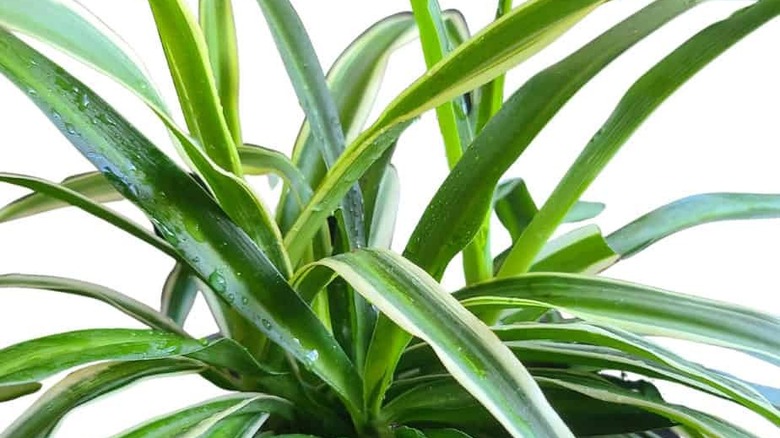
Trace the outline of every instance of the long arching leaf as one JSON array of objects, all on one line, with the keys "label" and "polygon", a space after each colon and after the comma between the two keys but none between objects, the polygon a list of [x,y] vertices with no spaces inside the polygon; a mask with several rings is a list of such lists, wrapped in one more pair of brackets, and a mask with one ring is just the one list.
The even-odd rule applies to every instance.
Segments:
[{"label": "long arching leaf", "polygon": [[0,275],[0,288],[19,288],[48,290],[81,296],[99,300],[136,319],[154,329],[166,331],[183,335],[187,335],[176,322],[145,304],[119,292],[96,284],[60,277],[18,274]]},{"label": "long arching leaf", "polygon": [[200,371],[203,367],[194,361],[182,359],[160,359],[156,360],[123,362],[109,362],[91,366],[74,372],[47,391],[12,424],[0,434],[1,438],[34,437],[48,436],[66,414],[78,406],[126,386],[143,378],[168,374]]},{"label": "long arching leaf", "polygon": [[[321,149],[321,153],[328,168],[332,167],[345,150],[345,138],[340,121],[339,111],[331,95],[321,66],[308,35],[297,13],[288,0],[258,0],[286,68],[291,81],[307,119],[313,137]],[[351,187],[341,203],[342,215],[347,235],[345,236],[351,248],[358,248],[366,245],[362,194],[359,185],[355,183]]]},{"label": "long arching leaf", "polygon": [[299,260],[312,238],[349,189],[398,138],[417,116],[489,81],[541,50],[603,2],[605,0],[590,0],[562,3],[556,0],[532,0],[517,8],[489,26],[459,47],[409,87],[391,104],[374,124],[353,141],[319,186],[312,199],[285,236],[285,244],[292,260]]},{"label": "long arching leaf", "polygon": [[[288,402],[277,397],[261,394],[244,393],[229,395],[206,401],[160,417],[116,435],[113,438],[133,438],[175,436],[191,436],[186,433],[195,432],[196,427],[204,428],[206,421],[217,419],[221,416],[223,421],[233,415],[244,415],[254,413],[271,413],[289,419],[293,417],[292,405]],[[211,428],[219,425],[217,421]],[[203,434],[207,431],[197,431]]]},{"label": "long arching leaf", "polygon": [[5,0],[0,5],[0,25],[8,29],[25,34],[58,48],[103,72],[164,111],[165,106],[147,74],[135,56],[122,39],[79,3],[71,0],[40,0],[33,2],[25,0]]},{"label": "long arching leaf", "polygon": [[571,436],[571,433],[548,403],[523,366],[482,322],[478,320],[424,272],[406,260],[388,251],[378,250],[363,250],[321,260],[317,264],[333,270],[400,327],[385,331],[381,340],[376,330],[367,362],[366,379],[369,407],[381,400],[388,382],[387,374],[392,372],[400,353],[395,346],[403,347],[415,335],[430,344],[453,377],[481,402],[513,436]]},{"label": "long arching leaf", "polygon": [[499,179],[549,121],[577,91],[614,60],[631,47],[675,17],[690,9],[699,2],[684,0],[661,0],[652,3],[609,30],[563,60],[538,74],[517,91],[488,123],[463,156],[458,165],[441,186],[428,206],[409,240],[404,255],[438,279],[453,256],[469,243],[479,228],[491,206],[494,191]]},{"label": "long arching leaf", "polygon": [[693,36],[652,68],[628,90],[609,118],[594,136],[560,182],[522,236],[516,242],[499,272],[499,276],[509,276],[527,271],[536,255],[572,206],[612,158],[646,119],[671,95],[689,79],[720,55],[750,33],[780,14],[780,0],[761,0],[738,11],[728,18],[712,25]]},{"label": "long arching leaf", "polygon": [[672,337],[723,346],[748,352],[775,363],[780,363],[780,341],[776,335],[780,327],[780,319],[739,306],[600,277],[569,274],[529,274],[521,276],[492,281],[457,291],[454,296],[462,300],[483,297],[513,298],[544,306],[558,308],[587,320],[619,327],[636,333]]},{"label": "long arching leaf", "polygon": [[682,230],[703,224],[720,221],[735,220],[780,218],[780,195],[731,193],[709,193],[683,198],[652,211],[611,234],[606,238],[609,245],[624,259],[632,256],[658,241]]},{"label": "long arching leaf", "polygon": [[[196,182],[156,148],[103,100],[50,61],[7,32],[0,31],[0,70],[22,89],[35,91],[34,101],[80,152],[105,174],[123,195],[144,210],[165,238],[199,276],[210,284],[214,291],[271,340],[281,345],[294,357],[308,366],[325,381],[351,406],[361,406],[361,391],[353,384],[360,379],[343,351],[310,309],[290,286],[269,259]],[[80,104],[86,94],[91,104],[85,108]],[[317,351],[318,360],[312,360],[312,351]],[[37,68],[29,69],[31,62],[36,63]]]}]

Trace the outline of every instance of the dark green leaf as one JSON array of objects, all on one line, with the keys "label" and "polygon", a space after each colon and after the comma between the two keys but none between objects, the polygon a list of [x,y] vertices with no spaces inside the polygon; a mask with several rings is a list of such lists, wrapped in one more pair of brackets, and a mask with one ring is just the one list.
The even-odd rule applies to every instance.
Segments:
[{"label": "dark green leaf", "polygon": [[499,276],[506,276],[526,272],[530,267],[536,255],[573,205],[611,159],[653,111],[690,78],[733,45],[780,13],[780,2],[776,0],[761,0],[734,13],[731,17],[710,26],[695,35],[653,67],[628,90],[610,117],[594,136],[563,178],[529,226],[518,240],[502,266]]}]

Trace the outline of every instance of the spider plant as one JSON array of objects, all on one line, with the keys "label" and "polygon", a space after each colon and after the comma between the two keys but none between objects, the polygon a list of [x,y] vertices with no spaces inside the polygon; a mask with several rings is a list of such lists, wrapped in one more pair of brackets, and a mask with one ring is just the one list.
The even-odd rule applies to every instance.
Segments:
[{"label": "spider plant", "polygon": [[[29,274],[0,275],[0,287],[42,289],[100,300],[149,326],[149,330],[99,329],[60,333],[0,349],[0,400],[9,400],[40,391],[42,379],[70,368],[80,368],[49,389],[4,430],[3,437],[47,437],[70,410],[137,380],[186,372],[198,374],[231,394],[161,416],[117,435],[121,437],[256,437],[260,436],[383,437],[752,436],[750,432],[713,415],[666,401],[654,383],[671,381],[740,405],[780,426],[777,392],[705,367],[668,350],[647,336],[669,337],[736,349],[776,365],[780,360],[780,319],[735,305],[606,278],[598,274],[670,234],[711,221],[780,217],[780,195],[709,192],[660,207],[606,237],[594,223],[557,236],[560,224],[594,219],[603,206],[578,199],[652,112],[697,72],[744,37],[780,14],[780,0],[757,0],[690,37],[635,81],[544,203],[538,208],[523,181],[504,175],[541,130],[575,93],[631,47],[681,14],[694,14],[703,0],[655,0],[536,75],[504,99],[504,73],[544,49],[608,0],[528,0],[513,8],[510,0],[498,1],[496,20],[472,36],[462,14],[442,10],[436,0],[411,0],[411,11],[389,16],[370,27],[350,44],[325,75],[301,20],[288,0],[257,0],[306,117],[290,156],[244,141],[238,109],[239,75],[235,27],[230,0],[201,0],[196,12],[182,0],[148,0],[186,124],[181,126],[140,65],[117,36],[77,2],[61,0],[5,0],[0,3],[0,69],[98,170],[57,183],[30,176],[2,172],[0,181],[33,191],[0,209],[0,221],[15,220],[70,205],[106,221],[169,256],[176,263],[162,289],[159,311],[115,290],[73,279]],[[401,183],[390,161],[406,128],[430,109],[436,114],[451,171],[434,196],[401,254],[390,251]],[[19,38],[20,33],[47,44],[96,69],[133,92],[165,125],[187,169],[177,164],[85,84]],[[373,120],[368,117],[393,49],[418,38],[428,69]],[[183,328],[196,295],[204,295],[220,331],[200,340]],[[275,213],[269,210],[245,177],[272,173],[285,182]],[[466,283],[461,290],[445,290],[440,281],[446,267],[461,252]],[[490,217],[495,213],[512,237],[510,248],[490,248]],[[151,223],[135,223],[105,206],[117,200],[130,200]]]}]

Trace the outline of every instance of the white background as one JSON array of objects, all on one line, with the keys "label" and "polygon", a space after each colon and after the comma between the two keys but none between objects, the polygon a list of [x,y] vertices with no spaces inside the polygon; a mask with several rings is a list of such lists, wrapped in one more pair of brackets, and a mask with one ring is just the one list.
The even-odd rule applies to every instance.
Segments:
[{"label": "white background", "polygon": [[[777,43],[780,39],[780,22],[775,21],[754,33],[689,82],[641,127],[583,198],[607,203],[607,210],[596,220],[607,233],[656,207],[689,194],[718,191],[779,193],[780,89]],[[609,276],[741,304],[778,315],[778,258],[780,254],[780,220],[712,224],[674,236],[607,272]],[[114,288],[156,307],[160,288],[173,262],[144,244],[79,211],[67,209],[0,226],[0,273],[18,272],[60,275],[95,282]],[[712,1],[690,12],[638,45],[586,86],[541,134],[506,176],[524,176],[538,202],[543,200],[631,83],[663,56],[702,27],[744,5],[744,1]],[[242,111],[244,140],[289,152],[303,116],[254,0],[235,0],[242,72]],[[0,78],[1,171],[31,174],[54,180],[91,169],[23,94]],[[220,393],[196,375],[147,381],[79,409],[65,419],[57,437],[102,437],[149,418]],[[136,322],[98,302],[49,292],[2,290],[0,301],[0,346],[62,331],[103,327],[140,327]],[[446,164],[434,116],[427,114],[404,135],[394,161],[402,178],[402,203],[395,247],[401,249],[427,203],[446,174]],[[294,0],[326,69],[350,41],[376,20],[409,7],[406,1]],[[146,1],[138,0],[83,0],[84,4],[118,32],[139,53],[172,106],[176,100]],[[543,53],[509,73],[508,92],[517,88],[523,81],[649,1],[615,0],[597,11]],[[106,79],[60,55],[52,55],[106,97],[164,149],[172,152],[161,124],[128,93]],[[737,353],[680,342],[666,342],[690,358],[758,382],[780,386],[779,370]],[[776,427],[735,405],[665,385],[669,400],[718,413],[764,437],[780,437]],[[417,43],[405,47],[394,56],[377,106],[381,107],[425,70]],[[462,9],[473,31],[485,25],[494,13],[494,1],[442,1],[442,6]],[[0,405],[0,429],[32,403],[33,396]],[[213,331],[205,305],[199,302],[188,329],[200,336]],[[252,181],[270,205],[276,199],[264,179]],[[26,192],[0,186],[0,202],[5,203]],[[129,205],[115,204],[116,209],[140,221],[144,218]],[[506,247],[507,236],[496,230],[494,249]],[[446,284],[454,288],[463,280],[449,273]]]}]

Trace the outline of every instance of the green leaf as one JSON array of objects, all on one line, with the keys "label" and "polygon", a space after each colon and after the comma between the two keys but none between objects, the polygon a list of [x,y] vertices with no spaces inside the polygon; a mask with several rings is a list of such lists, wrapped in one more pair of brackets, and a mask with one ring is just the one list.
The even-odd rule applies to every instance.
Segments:
[{"label": "green leaf", "polygon": [[198,293],[202,285],[197,276],[188,268],[180,263],[176,263],[167,278],[164,284],[161,296],[161,312],[172,320],[181,327],[184,327],[185,322],[193,306]]},{"label": "green leaf", "polygon": [[101,71],[164,111],[165,106],[146,72],[122,39],[79,3],[74,1],[64,2],[57,0],[42,0],[31,2],[24,0],[4,0],[0,6],[0,26],[25,34],[51,45]]},{"label": "green leaf", "polygon": [[0,288],[16,288],[48,290],[81,296],[98,300],[110,305],[120,311],[154,329],[171,332],[181,335],[187,335],[176,322],[150,307],[128,296],[113,290],[96,284],[60,277],[18,274],[0,275]]},{"label": "green leaf", "polygon": [[[84,196],[98,203],[104,203],[124,200],[100,172],[89,172],[65,178],[59,185]],[[31,193],[8,204],[0,210],[0,222],[6,222],[27,217],[60,208],[70,206],[67,202],[38,193]]]},{"label": "green leaf", "polygon": [[[347,141],[351,142],[359,133],[368,118],[379,90],[391,53],[409,41],[414,34],[415,26],[411,13],[399,13],[381,20],[373,25],[357,38],[342,52],[329,71],[326,79],[332,96],[339,113],[339,117]],[[293,148],[292,160],[305,176],[311,187],[317,187],[326,172],[326,168],[316,139],[312,134],[308,121],[304,121]],[[277,215],[281,228],[287,232],[303,208],[291,201],[288,191],[283,193]]]},{"label": "green leaf", "polygon": [[235,145],[242,145],[239,103],[239,67],[235,25],[233,14],[232,2],[227,0],[199,0],[199,20],[205,41],[215,85],[226,123]]},{"label": "green leaf", "polygon": [[248,144],[239,147],[239,153],[245,173],[249,175],[258,175],[262,174],[273,173],[281,177],[286,182],[293,197],[298,206],[302,208],[310,199],[312,195],[312,190],[305,178],[298,168],[283,154],[277,151],[260,146]]},{"label": "green leaf", "polygon": [[[604,33],[563,60],[541,72],[528,81],[508,100],[477,137],[439,189],[427,208],[409,240],[404,255],[438,279],[453,256],[469,243],[481,225],[491,206],[494,191],[499,179],[524,151],[538,133],[571,97],[599,72],[625,51],[670,20],[694,6],[698,2],[685,0],[661,0],[651,4]],[[525,4],[500,20],[496,24],[507,22],[519,11],[544,3],[538,1]],[[581,7],[588,2],[566,2],[566,7]],[[538,23],[523,23],[527,31]],[[564,10],[559,2],[555,2],[559,12]],[[507,270],[505,261],[502,270]],[[565,213],[571,208],[567,204]]]},{"label": "green leaf", "polygon": [[618,389],[613,385],[605,385],[598,378],[582,377],[571,373],[557,372],[554,378],[540,377],[540,381],[575,391],[592,398],[599,400],[635,406],[668,418],[673,421],[680,423],[704,436],[741,437],[755,437],[752,434],[738,427],[712,416],[683,406],[675,405],[632,391]]},{"label": "green leaf", "polygon": [[[35,91],[34,101],[80,152],[105,174],[122,194],[144,210],[162,234],[200,278],[209,283],[214,291],[256,327],[298,360],[306,364],[327,383],[351,406],[361,406],[360,388],[353,384],[360,379],[342,350],[311,310],[291,287],[269,259],[240,227],[234,224],[223,210],[198,183],[180,169],[101,99],[65,72],[10,34],[0,31],[0,70],[22,89]],[[85,94],[92,104],[83,110],[79,105]],[[311,361],[312,351],[318,351],[318,360]],[[31,62],[36,64],[37,68],[29,69]]]},{"label": "green leaf", "polygon": [[533,55],[567,30],[604,0],[586,0],[579,2],[568,2],[564,5],[555,0],[533,0],[515,9],[459,47],[407,89],[386,110],[377,122],[365,131],[350,145],[319,186],[312,199],[285,236],[285,243],[292,260],[298,260],[312,238],[349,189],[384,151],[394,143],[406,127],[420,114],[477,87],[503,73],[513,66]]},{"label": "green leaf", "polygon": [[[396,385],[410,387],[388,402],[383,412],[390,421],[408,424],[430,424],[455,425],[468,432],[472,432],[477,436],[501,436],[502,432],[499,425],[493,423],[484,410],[472,397],[449,376],[434,375],[400,381]],[[582,395],[576,392],[541,382],[540,386],[548,399],[576,436],[588,436],[627,433],[672,426],[674,424],[664,418],[629,406],[603,402]]]},{"label": "green leaf", "polygon": [[[343,133],[338,109],[328,88],[323,71],[311,42],[299,17],[292,5],[286,0],[258,0],[286,68],[291,81],[307,119],[313,138],[321,149],[321,153],[327,166],[331,168],[345,150],[345,138]],[[341,203],[343,218],[350,248],[365,247],[366,240],[363,219],[363,202],[359,185],[353,184]]]},{"label": "green leaf", "polygon": [[33,177],[23,175],[4,173],[0,173],[0,182],[3,182],[27,188],[39,193],[76,207],[115,226],[120,229],[149,244],[175,259],[180,259],[179,255],[172,246],[162,239],[156,236],[132,221],[104,207],[100,204],[62,185]]},{"label": "green leaf", "polygon": [[515,178],[503,182],[499,184],[495,191],[493,205],[497,216],[509,233],[513,242],[519,237],[538,211],[536,204],[524,180],[519,178]]},{"label": "green leaf", "polygon": [[729,193],[710,193],[686,197],[659,208],[641,217],[611,234],[607,238],[608,244],[624,259],[632,256],[658,241],[682,230],[703,224],[719,221],[776,218],[780,217],[780,195]]},{"label": "green leaf", "polygon": [[[472,122],[463,96],[451,101],[445,102],[435,109],[444,144],[449,168],[454,168],[461,157],[465,148],[472,142],[474,135]],[[411,0],[412,7],[420,33],[420,37],[427,66],[429,70],[454,48],[454,43],[450,41],[439,5],[437,0]],[[489,244],[489,223],[487,214],[482,226],[473,240],[463,251],[464,274],[468,284],[483,281],[492,277],[493,272]]]},{"label": "green leaf", "polygon": [[394,166],[389,165],[386,169],[378,188],[374,210],[371,216],[372,220],[368,232],[368,247],[377,248],[389,249],[391,245],[393,238],[400,200],[400,182],[398,173]]},{"label": "green leaf", "polygon": [[592,273],[597,273],[616,262],[620,258],[604,238],[597,225],[588,225],[565,234],[547,243],[538,255],[531,268],[532,272]]},{"label": "green leaf", "polygon": [[3,438],[13,438],[18,437],[41,438],[49,436],[51,432],[68,412],[79,406],[144,378],[168,374],[201,371],[201,366],[197,362],[181,359],[160,359],[156,360],[124,362],[108,362],[90,366],[72,373],[46,392],[0,435]]},{"label": "green leaf", "polygon": [[0,350],[4,362],[0,366],[0,384],[6,385],[36,381],[72,367],[102,360],[146,360],[181,356],[185,356],[213,366],[231,368],[234,372],[258,375],[270,373],[266,366],[261,365],[248,355],[243,347],[228,339],[220,338],[210,342],[201,341],[173,333],[128,329],[95,329],[71,332],[54,335],[23,342]]},{"label": "green leaf", "polygon": [[736,12],[730,17],[712,25],[693,36],[652,68],[630,88],[621,100],[610,117],[593,137],[558,185],[522,236],[515,243],[498,276],[509,276],[527,271],[535,256],[572,206],[622,146],[648,117],[672,94],[695,74],[733,45],[780,13],[780,3],[776,0],[762,0]]},{"label": "green leaf", "polygon": [[461,300],[482,297],[493,297],[518,299],[526,303],[557,308],[587,320],[606,325],[614,326],[642,334],[673,337],[732,348],[748,352],[775,363],[780,363],[780,341],[776,335],[780,327],[780,319],[758,312],[734,305],[634,284],[592,276],[568,274],[528,274],[522,276],[493,281],[458,291],[454,295]]},{"label": "green leaf", "polygon": [[209,55],[204,36],[194,18],[182,0],[148,0],[151,8],[184,116],[191,134],[199,140],[204,151],[221,168],[236,175],[241,175],[241,171],[237,151],[224,116],[209,62]]},{"label": "green leaf", "polygon": [[562,223],[575,223],[593,219],[603,212],[606,207],[605,203],[580,201],[576,203],[563,219]]},{"label": "green leaf", "polygon": [[233,394],[209,400],[157,418],[141,425],[134,427],[115,436],[114,438],[167,437],[214,436],[206,434],[211,430],[215,429],[220,423],[234,416],[262,413],[271,413],[288,419],[292,418],[292,404],[280,398],[268,395],[251,393],[242,393],[240,394]]},{"label": "green leaf", "polygon": [[[373,342],[366,368],[367,394],[381,399],[388,377],[398,360],[399,351],[380,348],[397,339],[399,345],[407,344],[412,334],[431,344],[439,357],[453,376],[489,410],[513,436],[569,436],[570,432],[558,417],[524,368],[487,328],[423,271],[404,259],[388,251],[380,250],[363,250],[317,261],[318,265],[327,267],[337,273],[401,328],[397,326],[389,339],[381,339],[377,351]],[[377,371],[374,367],[386,368]]]},{"label": "green leaf", "polygon": [[259,431],[265,424],[268,420],[268,414],[256,414],[254,415],[243,415],[233,416],[222,421],[206,433],[202,435],[205,438],[254,438],[258,435]]},{"label": "green leaf", "polygon": [[0,385],[0,402],[3,402],[11,400],[34,393],[42,388],[42,384],[37,382],[25,382],[27,383],[14,384]]},{"label": "green leaf", "polygon": [[740,381],[709,370],[685,359],[643,338],[622,330],[579,323],[567,323],[565,324],[524,324],[494,328],[494,332],[505,342],[547,340],[570,343],[588,344],[615,349],[625,353],[627,362],[646,362],[645,366],[639,366],[628,371],[642,372],[646,369],[654,372],[650,377],[659,376],[715,395],[733,400],[755,411],[774,423],[780,425],[780,413],[757,391]]}]

